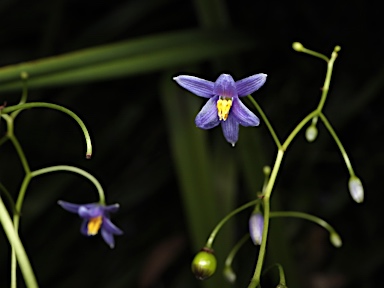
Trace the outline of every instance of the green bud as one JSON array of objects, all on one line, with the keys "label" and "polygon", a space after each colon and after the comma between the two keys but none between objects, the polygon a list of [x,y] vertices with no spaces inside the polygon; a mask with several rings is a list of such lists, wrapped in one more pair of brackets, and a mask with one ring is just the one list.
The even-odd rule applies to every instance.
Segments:
[{"label": "green bud", "polygon": [[349,182],[348,184],[350,193],[354,201],[358,203],[362,203],[364,199],[364,190],[360,179],[356,176],[352,176],[351,178],[350,176]]},{"label": "green bud", "polygon": [[337,233],[331,233],[330,236],[330,241],[333,245],[334,246],[337,248],[341,247],[342,245],[342,241],[340,237]]},{"label": "green bud", "polygon": [[214,274],[216,269],[217,263],[212,249],[204,247],[199,253],[197,253],[192,262],[192,271],[197,279],[202,280],[204,280],[208,278]]},{"label": "green bud", "polygon": [[306,129],[305,136],[308,142],[312,142],[317,138],[318,132],[317,127],[315,125],[311,125]]},{"label": "green bud", "polygon": [[230,266],[226,266],[223,271],[224,276],[227,281],[232,284],[235,283],[236,279],[236,275],[233,270]]},{"label": "green bud", "polygon": [[23,70],[20,74],[21,79],[23,80],[27,80],[29,77],[28,73],[24,71]]},{"label": "green bud", "polygon": [[271,170],[270,166],[267,166],[267,165],[263,167],[263,173],[267,176],[269,176],[271,172]]},{"label": "green bud", "polygon": [[339,52],[341,49],[342,48],[338,45],[336,46],[335,46],[334,50],[335,52]]},{"label": "green bud", "polygon": [[294,42],[292,46],[294,50],[298,51],[299,52],[303,51],[304,48],[302,44],[298,42]]}]

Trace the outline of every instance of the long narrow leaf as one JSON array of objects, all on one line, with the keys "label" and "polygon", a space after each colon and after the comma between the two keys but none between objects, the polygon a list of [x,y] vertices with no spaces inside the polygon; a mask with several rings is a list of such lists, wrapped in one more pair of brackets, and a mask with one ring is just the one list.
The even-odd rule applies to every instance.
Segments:
[{"label": "long narrow leaf", "polygon": [[19,78],[20,73],[24,71],[31,75],[28,84],[30,88],[55,86],[89,82],[99,80],[116,78],[140,73],[144,73],[207,59],[214,57],[251,49],[255,46],[254,42],[242,34],[228,31],[224,33],[210,33],[198,31],[185,31],[153,36],[140,39],[82,50],[62,55],[4,67],[0,69],[0,91],[9,91],[21,88]]}]

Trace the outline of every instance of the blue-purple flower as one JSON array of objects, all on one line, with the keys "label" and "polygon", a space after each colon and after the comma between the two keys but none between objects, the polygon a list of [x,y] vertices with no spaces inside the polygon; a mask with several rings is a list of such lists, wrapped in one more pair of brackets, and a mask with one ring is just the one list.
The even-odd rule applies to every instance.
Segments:
[{"label": "blue-purple flower", "polygon": [[75,204],[63,201],[58,201],[58,203],[61,207],[70,212],[78,214],[83,220],[81,227],[81,234],[88,236],[95,236],[100,230],[102,236],[104,240],[110,247],[110,248],[114,248],[115,243],[114,240],[114,235],[122,235],[123,231],[121,230],[112,223],[110,219],[109,213],[117,212],[119,208],[119,204],[110,205],[106,206],[98,203],[82,204],[84,205]]},{"label": "blue-purple flower", "polygon": [[258,126],[260,122],[259,118],[244,105],[239,98],[250,94],[256,91],[265,83],[267,74],[259,73],[235,82],[231,75],[227,74],[221,74],[215,82],[208,81],[194,76],[183,75],[173,78],[179,85],[198,96],[209,99],[198,114],[195,120],[196,126],[202,129],[211,129],[221,124],[224,136],[228,142],[234,146],[238,139],[239,128],[239,124],[243,126]]}]

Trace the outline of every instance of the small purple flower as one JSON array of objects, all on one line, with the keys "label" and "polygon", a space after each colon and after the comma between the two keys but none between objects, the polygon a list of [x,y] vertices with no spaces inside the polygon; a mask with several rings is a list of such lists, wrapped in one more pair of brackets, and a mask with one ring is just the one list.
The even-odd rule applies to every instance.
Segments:
[{"label": "small purple flower", "polygon": [[239,124],[243,126],[258,126],[260,122],[259,118],[244,105],[239,98],[246,96],[256,91],[265,83],[267,74],[259,73],[235,82],[231,75],[227,74],[221,74],[215,82],[208,81],[194,76],[182,75],[173,78],[179,85],[198,96],[209,99],[198,114],[195,120],[196,126],[202,129],[210,129],[215,127],[221,123],[224,136],[228,142],[234,146],[238,139],[239,128]]},{"label": "small purple flower", "polygon": [[98,203],[82,204],[84,205],[75,204],[63,201],[58,201],[58,203],[61,207],[70,212],[78,214],[83,220],[81,227],[81,233],[87,236],[91,236],[96,235],[101,229],[101,234],[104,240],[110,247],[110,248],[114,248],[114,235],[122,235],[124,232],[114,225],[109,218],[109,213],[117,212],[119,208],[119,204],[105,206]]}]

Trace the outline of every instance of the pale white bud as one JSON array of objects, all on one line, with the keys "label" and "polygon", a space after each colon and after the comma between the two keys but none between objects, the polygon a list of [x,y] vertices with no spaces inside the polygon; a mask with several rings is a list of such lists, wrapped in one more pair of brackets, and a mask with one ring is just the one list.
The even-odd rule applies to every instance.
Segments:
[{"label": "pale white bud", "polygon": [[354,201],[358,203],[362,203],[364,199],[364,190],[361,182],[359,178],[355,176],[353,176],[349,179],[349,183],[348,184],[350,193]]}]

